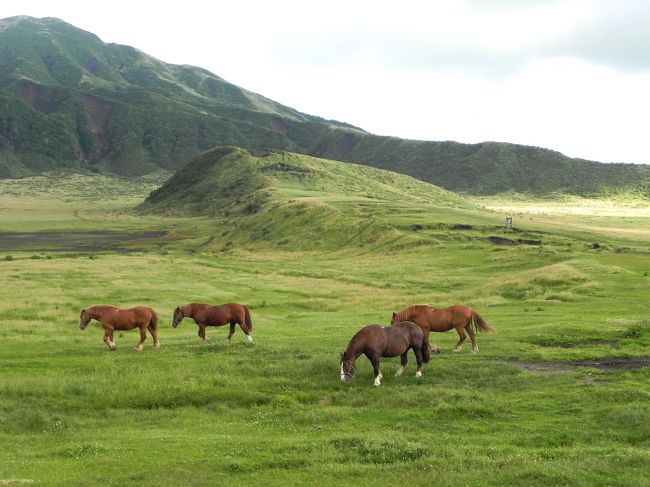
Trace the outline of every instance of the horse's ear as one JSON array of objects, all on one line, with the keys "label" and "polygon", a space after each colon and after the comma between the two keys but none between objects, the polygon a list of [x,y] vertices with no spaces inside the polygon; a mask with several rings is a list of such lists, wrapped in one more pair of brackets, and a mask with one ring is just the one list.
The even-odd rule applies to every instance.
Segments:
[{"label": "horse's ear", "polygon": [[81,314],[84,314],[86,311],[86,309],[82,309],[81,312]]},{"label": "horse's ear", "polygon": [[396,314],[394,311],[392,314],[392,319],[395,319],[396,318]]}]

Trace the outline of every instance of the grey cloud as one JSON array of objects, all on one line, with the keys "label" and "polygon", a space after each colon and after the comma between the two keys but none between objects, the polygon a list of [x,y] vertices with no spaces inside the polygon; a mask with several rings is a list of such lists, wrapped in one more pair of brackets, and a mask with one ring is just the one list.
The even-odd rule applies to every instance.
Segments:
[{"label": "grey cloud", "polygon": [[[325,30],[314,31],[301,40],[288,38],[272,47],[271,55],[284,62],[316,66],[327,66],[351,64],[359,62],[396,69],[447,70],[473,72],[486,76],[503,76],[518,70],[530,60],[552,57],[575,57],[624,71],[650,71],[650,3],[643,0],[591,0],[588,13],[573,31],[564,33],[536,45],[518,45],[515,39],[508,45],[494,45],[487,39],[472,38],[472,34],[459,25],[459,34],[452,39],[441,38],[433,31],[429,37],[426,33],[410,33],[407,26],[358,26],[331,31]],[[477,6],[479,11],[520,10],[536,5],[560,5],[567,0],[537,0],[524,2],[509,0],[500,0],[496,2],[481,2],[477,0],[464,0],[464,5]]]}]

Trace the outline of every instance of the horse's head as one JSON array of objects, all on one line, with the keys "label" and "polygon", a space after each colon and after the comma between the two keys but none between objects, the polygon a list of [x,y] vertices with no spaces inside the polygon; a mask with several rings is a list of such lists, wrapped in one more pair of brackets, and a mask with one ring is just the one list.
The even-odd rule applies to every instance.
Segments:
[{"label": "horse's head", "polygon": [[354,363],[354,359],[352,356],[348,356],[345,352],[341,354],[340,367],[340,377],[342,382],[349,382],[356,373],[356,367]]},{"label": "horse's head", "polygon": [[84,330],[88,326],[88,324],[91,320],[91,318],[88,313],[86,309],[82,309],[80,313],[79,329]]},{"label": "horse's head", "polygon": [[174,311],[171,323],[171,327],[176,328],[180,323],[184,317],[184,313],[180,307],[176,307]]}]

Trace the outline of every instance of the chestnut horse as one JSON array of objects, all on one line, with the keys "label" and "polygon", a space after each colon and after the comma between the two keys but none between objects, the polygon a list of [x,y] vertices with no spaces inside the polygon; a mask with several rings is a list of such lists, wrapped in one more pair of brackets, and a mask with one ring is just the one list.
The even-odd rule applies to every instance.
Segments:
[{"label": "chestnut horse", "polygon": [[199,327],[198,336],[207,341],[205,330],[207,326],[222,326],[226,324],[230,324],[230,331],[227,340],[230,340],[235,331],[235,327],[238,323],[249,343],[253,341],[251,334],[252,330],[252,323],[249,311],[246,306],[236,303],[230,303],[217,306],[213,306],[206,304],[190,303],[183,306],[180,306],[175,309],[172,319],[171,326],[175,329],[185,317],[193,318]]},{"label": "chestnut horse", "polygon": [[113,340],[113,334],[114,330],[130,330],[137,327],[140,331],[140,341],[134,350],[140,352],[146,339],[146,330],[148,329],[154,341],[153,348],[158,349],[160,345],[157,327],[158,317],[156,313],[152,308],[141,306],[128,309],[119,309],[113,306],[107,305],[98,305],[85,309],[81,309],[79,326],[81,330],[85,330],[91,320],[94,319],[100,323],[104,330],[104,335],[103,340],[111,351],[115,350],[116,346]]},{"label": "chestnut horse", "polygon": [[429,362],[430,356],[428,341],[420,328],[412,322],[406,321],[397,323],[389,327],[374,324],[366,326],[356,333],[351,340],[345,352],[341,354],[340,367],[341,382],[349,382],[356,372],[355,360],[363,353],[369,359],[373,367],[375,376],[374,385],[379,386],[383,377],[379,368],[379,357],[395,357],[400,355],[401,365],[395,375],[400,377],[403,373],[408,360],[407,353],[409,349],[413,350],[417,363],[416,379],[422,376],[421,370],[422,364]]},{"label": "chestnut horse", "polygon": [[[455,344],[454,352],[460,352],[463,343],[466,339],[466,331],[472,341],[472,353],[478,352],[478,347],[476,343],[476,332],[490,332],[494,331],[476,311],[468,307],[457,304],[447,308],[438,309],[425,305],[413,305],[393,313],[391,323],[407,320],[415,322],[422,330],[428,338],[429,332],[445,332],[455,328],[459,336],[459,341]],[[437,347],[432,346],[431,351],[435,352],[439,351]]]}]

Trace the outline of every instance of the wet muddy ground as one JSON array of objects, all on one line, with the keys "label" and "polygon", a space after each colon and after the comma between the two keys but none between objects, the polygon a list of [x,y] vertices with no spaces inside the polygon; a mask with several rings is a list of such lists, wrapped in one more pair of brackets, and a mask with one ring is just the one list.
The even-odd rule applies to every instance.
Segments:
[{"label": "wet muddy ground", "polygon": [[501,362],[526,371],[541,372],[561,372],[573,369],[579,367],[594,368],[607,371],[628,371],[641,369],[650,366],[650,357],[611,357],[607,358],[572,361],[547,361],[543,362],[511,361]]},{"label": "wet muddy ground", "polygon": [[166,234],[162,231],[137,232],[133,233],[125,232],[109,232],[97,231],[95,232],[46,232],[14,233],[0,232],[0,251],[62,251],[85,252],[114,251],[126,250],[128,245],[143,240],[156,239]]}]

